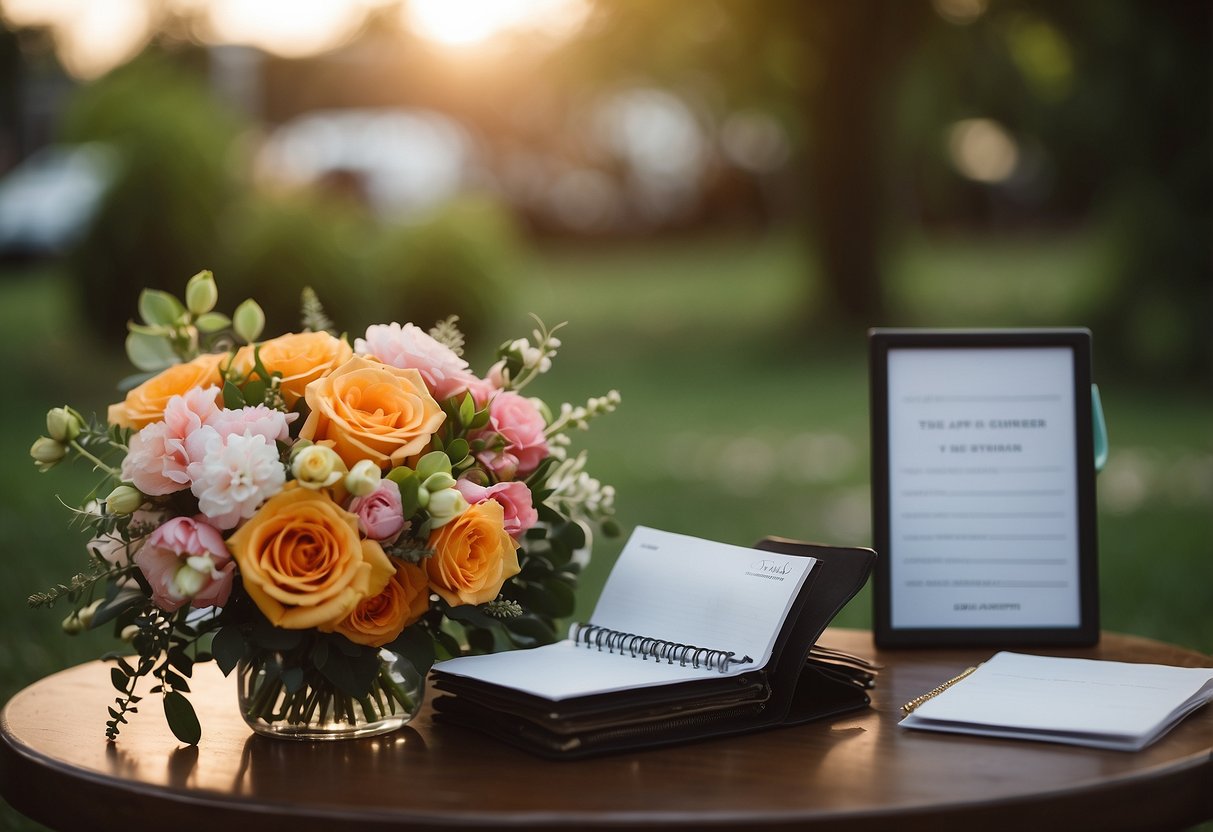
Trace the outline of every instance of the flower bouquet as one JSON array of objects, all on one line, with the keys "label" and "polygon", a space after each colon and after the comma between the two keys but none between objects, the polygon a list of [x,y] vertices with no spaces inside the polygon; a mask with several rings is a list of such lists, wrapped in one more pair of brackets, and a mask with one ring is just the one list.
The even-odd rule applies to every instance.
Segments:
[{"label": "flower bouquet", "polygon": [[265,314],[249,299],[229,317],[216,312],[217,288],[210,272],[190,279],[184,303],[165,291],[145,290],[139,298],[140,324],[131,323],[126,352],[143,373],[125,380],[125,400],[111,406],[104,422],[63,406],[47,413],[48,435],[36,440],[30,452],[43,472],[71,456],[84,459],[106,477],[74,517],[91,532],[89,567],[66,583],[29,598],[32,607],[71,601],[67,632],[109,625],[134,651],[108,655],[116,696],[106,734],[113,740],[141,702],[136,683],[150,675],[174,735],[192,745],[202,732],[187,695],[193,664],[214,659],[226,676],[237,670],[241,715],[258,733],[303,738],[359,736],[398,728],[419,708],[422,678],[436,659],[553,641],[557,619],[570,614],[590,521],[612,534],[613,491],[585,473],[585,454],[571,456],[569,433],[618,405],[616,391],[577,407],[566,404],[556,413],[520,391],[549,368],[560,342],[541,322],[529,338],[506,342],[484,378],[469,370],[455,317],[426,331],[411,324],[376,324],[352,341],[336,336],[315,295],[304,289],[302,331],[261,341]]}]

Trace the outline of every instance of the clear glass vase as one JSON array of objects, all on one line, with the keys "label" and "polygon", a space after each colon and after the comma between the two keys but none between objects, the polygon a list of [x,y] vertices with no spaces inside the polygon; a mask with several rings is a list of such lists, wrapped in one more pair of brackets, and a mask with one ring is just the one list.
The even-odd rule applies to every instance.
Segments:
[{"label": "clear glass vase", "polygon": [[361,698],[348,696],[318,674],[299,683],[283,672],[281,655],[271,653],[258,662],[241,661],[237,667],[238,703],[243,720],[256,732],[269,737],[313,741],[349,739],[379,735],[398,729],[412,720],[421,708],[424,691],[424,680],[406,659],[388,651],[380,651],[378,672],[368,694]]}]

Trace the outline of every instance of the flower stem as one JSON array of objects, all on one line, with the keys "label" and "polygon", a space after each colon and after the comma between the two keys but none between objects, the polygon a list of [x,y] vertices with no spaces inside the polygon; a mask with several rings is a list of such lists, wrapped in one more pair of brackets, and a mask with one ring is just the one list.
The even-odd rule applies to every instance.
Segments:
[{"label": "flower stem", "polygon": [[70,445],[78,454],[93,462],[96,468],[104,471],[115,478],[120,478],[120,472],[116,469],[102,461],[96,456],[87,450],[76,440],[71,440]]}]

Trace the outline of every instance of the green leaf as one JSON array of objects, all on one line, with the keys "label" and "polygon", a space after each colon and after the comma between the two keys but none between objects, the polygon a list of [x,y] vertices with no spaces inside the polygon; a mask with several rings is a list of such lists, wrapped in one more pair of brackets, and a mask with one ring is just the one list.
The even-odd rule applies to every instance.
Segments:
[{"label": "green leaf", "polygon": [[203,333],[212,333],[223,330],[231,325],[231,320],[225,315],[215,312],[208,312],[195,319],[195,326]]},{"label": "green leaf", "polygon": [[133,365],[139,369],[147,372],[158,371],[177,363],[178,359],[174,352],[170,343],[167,338],[136,332],[132,332],[127,335],[125,343],[127,355]]},{"label": "green leaf", "polygon": [[504,621],[504,627],[512,642],[518,647],[530,647],[556,642],[554,631],[531,613]]},{"label": "green leaf", "polygon": [[138,301],[139,314],[145,324],[151,325],[170,326],[175,324],[186,312],[185,307],[173,296],[169,293],[153,289],[144,289],[140,294]]},{"label": "green leaf", "polygon": [[398,482],[402,506],[402,514],[406,519],[414,516],[421,509],[419,495],[420,483],[417,477],[413,476]]},{"label": "green leaf", "polygon": [[224,381],[223,390],[224,408],[232,410],[239,409],[244,407],[246,403],[243,393],[230,381]]},{"label": "green leaf", "polygon": [[189,693],[190,689],[187,681],[178,674],[170,670],[164,670],[164,680],[176,690]]},{"label": "green leaf", "polygon": [[405,629],[397,639],[384,647],[388,650],[404,656],[423,677],[435,663],[435,653],[433,641],[429,635],[419,627],[410,627]]},{"label": "green leaf", "polygon": [[583,548],[586,544],[586,538],[584,530],[578,523],[571,520],[556,528],[552,537],[573,551]]},{"label": "green leaf", "polygon": [[111,669],[111,681],[115,689],[124,694],[127,692],[128,684],[128,677],[118,666]]},{"label": "green leaf", "polygon": [[456,438],[447,445],[446,454],[453,465],[457,465],[467,457],[470,449],[469,444],[465,438]]},{"label": "green leaf", "polygon": [[331,650],[327,662],[319,672],[343,693],[358,698],[364,696],[369,690],[379,667],[377,651],[368,649],[355,656],[349,656],[338,650]]},{"label": "green leaf", "polygon": [[476,411],[472,393],[467,393],[460,404],[458,414],[460,424],[466,428],[474,421]]},{"label": "green leaf", "polygon": [[276,628],[267,621],[262,620],[255,623],[251,638],[257,645],[267,650],[288,651],[298,647],[302,642],[304,636],[302,631]]},{"label": "green leaf", "polygon": [[190,745],[196,745],[201,737],[201,727],[193,707],[185,696],[177,691],[173,691],[164,696],[164,709],[166,718],[173,733],[179,740]]},{"label": "green leaf", "polygon": [[458,641],[448,633],[443,631],[439,631],[434,634],[434,639],[436,648],[444,653],[446,657],[454,658],[460,655],[462,651]]},{"label": "green leaf", "polygon": [[244,657],[246,646],[244,638],[237,627],[222,627],[215,635],[210,648],[217,664],[225,676],[229,675],[236,666],[240,659]]},{"label": "green leaf", "polygon": [[476,412],[473,418],[467,426],[469,430],[478,430],[483,428],[488,424],[490,417],[490,411],[487,407],[484,409]]},{"label": "green leaf", "polygon": [[[126,587],[116,591],[112,598],[107,595],[106,599],[96,611],[89,628],[94,629],[103,625],[116,618],[124,612],[146,602],[147,598],[137,587]],[[118,584],[113,584],[112,587],[116,588]]]},{"label": "green leaf", "polygon": [[534,489],[540,484],[544,482],[550,469],[558,462],[554,456],[549,456],[541,462],[525,481],[528,486]]},{"label": "green leaf", "polygon": [[260,379],[256,379],[245,384],[243,391],[243,397],[247,405],[256,406],[264,403],[267,386],[266,382]]}]

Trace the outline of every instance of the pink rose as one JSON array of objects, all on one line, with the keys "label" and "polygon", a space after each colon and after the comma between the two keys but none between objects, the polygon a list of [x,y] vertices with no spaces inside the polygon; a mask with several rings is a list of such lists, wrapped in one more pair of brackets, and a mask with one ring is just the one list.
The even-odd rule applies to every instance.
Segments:
[{"label": "pink rose", "polygon": [[422,329],[410,323],[403,325],[392,323],[367,327],[366,339],[355,339],[355,353],[362,355],[370,355],[393,367],[418,370],[434,399],[440,402],[465,391],[475,378],[468,370],[468,363],[449,348],[437,341]]},{"label": "pink rose", "polygon": [[263,405],[249,406],[234,410],[217,410],[205,424],[216,429],[220,436],[225,438],[231,435],[258,435],[263,437],[269,442],[286,442],[289,438],[289,424],[300,416],[296,413],[286,414]]},{"label": "pink rose", "polygon": [[470,504],[475,504],[492,499],[502,505],[505,531],[512,537],[517,539],[538,521],[538,512],[533,506],[531,490],[524,483],[519,481],[501,482],[486,488],[476,484],[467,479],[459,479],[455,486]]},{"label": "pink rose", "polygon": [[501,436],[505,443],[504,449],[481,452],[477,457],[500,479],[510,479],[528,474],[536,468],[549,453],[544,432],[545,422],[535,405],[528,399],[514,392],[506,391],[498,394],[491,400],[489,425],[481,434],[482,437],[495,433]]},{"label": "pink rose", "polygon": [[348,510],[357,516],[360,528],[367,538],[389,545],[394,543],[404,528],[405,522],[399,488],[396,482],[384,478],[373,493],[363,497],[358,497],[351,501]]},{"label": "pink rose", "polygon": [[122,477],[145,494],[156,496],[166,495],[189,487],[190,479],[187,469],[190,461],[185,445],[188,436],[222,411],[214,404],[219,392],[218,387],[193,388],[184,394],[173,396],[166,406],[163,420],[146,426],[131,438],[127,455],[122,464]]},{"label": "pink rose", "polygon": [[151,533],[133,558],[152,588],[152,602],[165,611],[172,612],[189,603],[196,608],[223,606],[230,594],[236,565],[220,532],[208,524],[185,517],[176,517],[166,522]]}]

